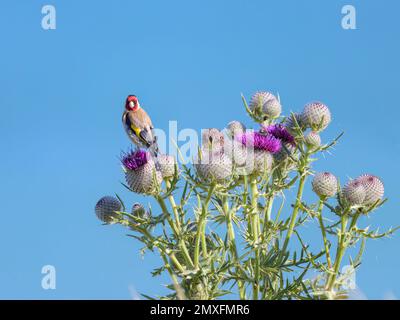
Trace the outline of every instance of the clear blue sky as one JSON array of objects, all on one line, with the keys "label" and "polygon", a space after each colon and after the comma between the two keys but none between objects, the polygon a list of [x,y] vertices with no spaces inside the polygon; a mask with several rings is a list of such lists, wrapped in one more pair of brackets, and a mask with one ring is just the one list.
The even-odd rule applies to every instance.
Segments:
[{"label": "clear blue sky", "polygon": [[[248,122],[240,100],[240,93],[247,95],[261,89],[279,92],[286,112],[299,110],[310,100],[321,100],[330,106],[334,121],[323,135],[325,141],[344,129],[347,133],[332,155],[317,163],[317,169],[333,171],[342,181],[367,171],[379,175],[384,181],[389,202],[365,222],[384,229],[399,224],[399,139],[400,46],[399,0],[335,1],[306,0],[300,1],[56,1],[8,1],[0,4],[0,109],[0,139],[1,143],[0,172],[1,215],[0,230],[0,298],[113,298],[130,299],[134,290],[149,294],[160,292],[167,278],[151,278],[150,271],[159,261],[150,254],[141,259],[137,242],[125,236],[126,230],[117,226],[103,227],[95,217],[93,207],[100,196],[117,192],[130,204],[143,198],[127,194],[119,182],[124,179],[116,156],[130,145],[120,124],[124,97],[129,93],[136,93],[151,115],[156,126],[167,130],[169,120],[178,120],[178,128],[222,127],[233,119]],[[357,284],[369,298],[382,298],[390,293],[400,297],[399,256],[400,236],[391,239],[369,242],[363,263],[357,274]],[[44,31],[41,27],[41,7],[46,4],[54,4],[57,11],[57,30]],[[342,30],[341,25],[341,9],[344,4],[354,4],[357,10],[357,30]],[[41,267],[47,264],[55,265],[57,272],[57,290],[41,289]],[[307,199],[316,200],[310,192]]]}]

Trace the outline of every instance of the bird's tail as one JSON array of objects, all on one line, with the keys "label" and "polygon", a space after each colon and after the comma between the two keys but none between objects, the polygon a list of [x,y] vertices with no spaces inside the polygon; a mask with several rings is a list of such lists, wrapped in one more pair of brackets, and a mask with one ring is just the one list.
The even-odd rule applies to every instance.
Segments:
[{"label": "bird's tail", "polygon": [[159,156],[159,150],[157,140],[157,138],[154,138],[154,140],[152,144],[150,145],[148,149],[150,153],[154,160],[157,172],[161,170],[160,162],[159,164],[159,159],[158,154]]}]

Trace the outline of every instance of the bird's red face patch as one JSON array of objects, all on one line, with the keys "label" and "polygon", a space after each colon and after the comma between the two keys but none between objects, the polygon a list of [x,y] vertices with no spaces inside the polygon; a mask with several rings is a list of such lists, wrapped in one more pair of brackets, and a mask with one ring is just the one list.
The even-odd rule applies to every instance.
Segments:
[{"label": "bird's red face patch", "polygon": [[126,100],[125,109],[130,111],[135,110],[137,110],[139,106],[139,103],[137,97],[134,95],[129,95]]}]

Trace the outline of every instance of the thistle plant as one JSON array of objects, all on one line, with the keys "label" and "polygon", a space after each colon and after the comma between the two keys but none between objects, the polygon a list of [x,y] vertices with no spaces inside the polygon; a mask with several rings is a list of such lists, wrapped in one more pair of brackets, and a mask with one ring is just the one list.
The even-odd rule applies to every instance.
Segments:
[{"label": "thistle plant", "polygon": [[[321,102],[308,103],[302,112],[282,116],[281,100],[268,92],[257,92],[248,103],[242,95],[244,107],[254,124],[254,129],[248,129],[239,121],[230,121],[225,130],[211,129],[203,130],[201,144],[192,164],[185,164],[179,150],[180,162],[168,155],[159,155],[157,160],[160,165],[159,170],[149,152],[142,150],[132,150],[120,156],[126,182],[125,187],[133,193],[144,194],[154,199],[158,208],[136,203],[129,212],[120,197],[103,197],[95,207],[96,216],[105,224],[120,224],[127,227],[132,237],[143,244],[143,252],[150,251],[160,256],[161,265],[152,272],[153,277],[167,272],[171,279],[168,295],[154,297],[162,299],[217,299],[222,297],[246,299],[342,299],[348,296],[349,289],[346,285],[346,274],[341,272],[343,265],[349,265],[355,270],[359,268],[366,240],[387,237],[398,228],[379,233],[363,226],[367,216],[384,204],[384,185],[378,177],[366,173],[347,182],[342,189],[339,179],[331,172],[314,172],[312,166],[319,155],[331,151],[343,134],[325,144],[319,135],[332,122],[329,108]],[[305,225],[316,224],[320,233],[320,242],[311,246],[304,239],[309,229]],[[302,197],[309,179],[315,196],[307,201]],[[358,254],[353,258],[345,251],[358,247]],[[288,196],[290,190],[294,190],[295,198]]]}]

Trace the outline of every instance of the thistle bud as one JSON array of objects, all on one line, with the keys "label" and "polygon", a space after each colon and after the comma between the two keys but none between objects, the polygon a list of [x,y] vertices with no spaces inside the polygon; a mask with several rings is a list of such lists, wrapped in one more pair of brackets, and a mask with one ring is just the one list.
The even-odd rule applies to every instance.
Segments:
[{"label": "thistle bud", "polygon": [[316,132],[312,131],[306,135],[305,138],[305,142],[307,146],[310,150],[314,150],[321,146],[321,138],[319,134]]},{"label": "thistle bud", "polygon": [[213,180],[221,183],[227,180],[231,176],[232,172],[232,160],[226,155],[218,151],[210,153],[208,150],[201,150],[200,156],[195,162],[195,167],[197,172],[201,178],[208,181]]},{"label": "thistle bud", "polygon": [[259,91],[261,92],[256,92],[251,98],[249,105],[250,110],[253,111],[258,108],[261,108],[261,110],[263,106],[268,100],[276,98],[275,97],[272,93],[268,92],[265,92]]},{"label": "thistle bud", "polygon": [[372,175],[366,174],[364,174],[357,178],[356,181],[360,182],[364,188],[365,190],[365,198],[363,202],[364,205],[370,205],[382,199],[384,194],[384,186],[381,180],[377,177]]},{"label": "thistle bud", "polygon": [[358,205],[362,205],[364,202],[366,194],[365,189],[361,182],[357,180],[350,180],[343,189],[342,192],[344,198],[350,206]]},{"label": "thistle bud", "polygon": [[118,215],[114,212],[119,211],[121,211],[122,207],[122,206],[119,200],[111,196],[103,196],[97,203],[95,207],[95,212],[98,219],[106,223],[109,223],[113,221],[113,219],[118,217]]},{"label": "thistle bud", "polygon": [[274,119],[279,117],[281,113],[281,109],[282,109],[281,105],[278,99],[276,98],[272,99],[271,99],[264,103],[263,108],[263,113],[270,119]]},{"label": "thistle bud", "polygon": [[314,177],[312,181],[312,186],[313,190],[318,196],[323,197],[333,197],[337,192],[338,187],[338,183],[336,177],[332,174],[328,172],[323,172],[321,173],[317,173]]},{"label": "thistle bud", "polygon": [[253,153],[249,153],[248,161],[246,162],[247,172],[250,173],[262,174],[271,172],[273,164],[273,156],[270,152],[261,150],[254,150],[254,152]]},{"label": "thistle bud", "polygon": [[283,125],[292,135],[295,135],[299,129],[303,132],[306,128],[303,122],[302,121],[302,117],[300,114],[296,113],[292,113],[290,116],[286,117],[286,118]]},{"label": "thistle bud", "polygon": [[150,216],[149,212],[145,210],[145,209],[143,205],[139,203],[135,203],[132,207],[131,214],[136,217],[144,219],[148,219]]},{"label": "thistle bud", "polygon": [[158,188],[161,183],[162,179],[162,175],[160,171],[156,170],[155,164],[151,156],[148,152],[141,150],[137,150],[126,154],[122,157],[121,161],[125,169],[125,174],[126,182],[133,192],[143,194],[154,194]]},{"label": "thistle bud", "polygon": [[301,116],[302,117],[302,121],[305,125],[313,130],[318,132],[324,130],[328,126],[331,121],[331,115],[330,111],[328,107],[322,103],[318,102],[314,102],[308,104],[305,106]]},{"label": "thistle bud", "polygon": [[220,131],[218,129],[212,128],[210,129],[203,129],[202,132],[202,148],[204,148],[213,151],[220,151],[223,149],[224,143],[224,134]]},{"label": "thistle bud", "polygon": [[176,162],[174,157],[173,156],[160,154],[158,157],[158,162],[160,166],[162,177],[163,178],[169,178],[174,176],[175,172],[175,166]]},{"label": "thistle bud", "polygon": [[247,157],[247,148],[237,140],[225,139],[224,153],[233,161],[231,162],[237,166],[242,166],[245,164]]},{"label": "thistle bud", "polygon": [[246,127],[240,122],[238,121],[233,121],[228,124],[227,129],[228,136],[232,139],[238,135],[242,134],[246,131]]},{"label": "thistle bud", "polygon": [[254,111],[259,110],[267,117],[271,119],[279,117],[279,116],[281,112],[281,105],[279,101],[272,93],[266,92],[256,92],[252,97],[249,106],[250,110]]}]

